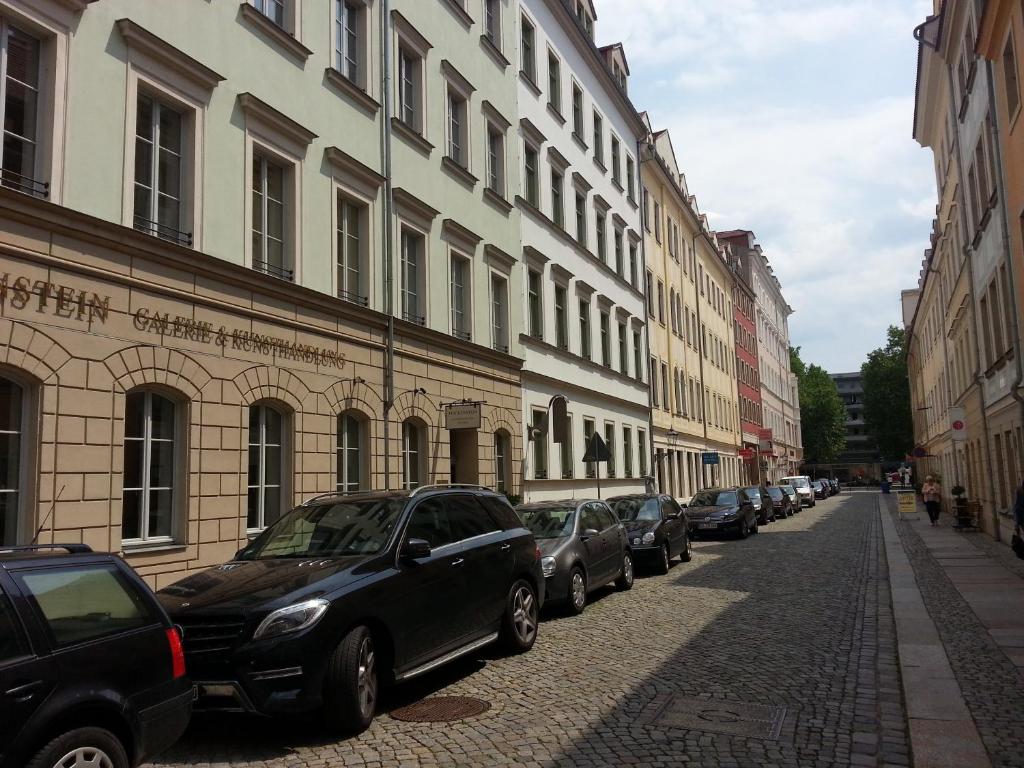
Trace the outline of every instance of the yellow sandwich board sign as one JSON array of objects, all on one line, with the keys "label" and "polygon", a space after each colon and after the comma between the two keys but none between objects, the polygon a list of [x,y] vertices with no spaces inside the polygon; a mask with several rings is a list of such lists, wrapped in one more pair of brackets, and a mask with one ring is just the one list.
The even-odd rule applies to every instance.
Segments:
[{"label": "yellow sandwich board sign", "polygon": [[898,510],[900,515],[912,513],[916,513],[916,493],[913,491],[902,491],[897,492],[898,504]]}]

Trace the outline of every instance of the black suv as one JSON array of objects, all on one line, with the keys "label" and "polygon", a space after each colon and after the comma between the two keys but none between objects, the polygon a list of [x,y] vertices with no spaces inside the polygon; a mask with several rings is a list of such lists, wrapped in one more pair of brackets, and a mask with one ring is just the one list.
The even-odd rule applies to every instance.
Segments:
[{"label": "black suv", "polygon": [[379,492],[317,497],[287,513],[236,554],[233,561],[187,578],[160,591],[157,596],[183,630],[186,658],[200,695],[196,706],[273,714],[323,708],[330,726],[350,731],[366,729],[374,716],[381,684],[407,680],[500,639],[513,652],[527,651],[535,642],[545,589],[537,543],[502,495],[478,486],[424,486],[412,492]]},{"label": "black suv", "polygon": [[0,548],[0,764],[1,768],[87,766],[122,768],[135,765],[173,744],[188,726],[194,691],[185,674],[185,662],[179,635],[145,583],[116,555],[92,553],[89,547],[80,545]]}]

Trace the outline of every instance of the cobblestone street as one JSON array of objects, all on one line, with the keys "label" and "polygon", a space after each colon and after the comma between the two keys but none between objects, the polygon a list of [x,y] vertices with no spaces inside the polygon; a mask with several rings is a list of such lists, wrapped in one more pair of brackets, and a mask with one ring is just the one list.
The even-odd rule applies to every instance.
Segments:
[{"label": "cobblestone street", "polygon": [[[692,563],[676,564],[667,576],[639,578],[632,592],[602,591],[581,617],[548,616],[534,651],[522,657],[487,656],[458,664],[392,692],[384,704],[387,710],[435,694],[473,696],[489,701],[492,709],[477,718],[448,724],[401,723],[382,712],[368,732],[349,740],[328,739],[312,722],[268,721],[232,716],[197,716],[184,740],[155,764],[165,766],[413,766],[600,766],[619,765],[784,766],[909,765],[876,495],[839,495],[789,519],[769,525],[748,540],[698,542]],[[736,710],[736,703],[786,708],[777,738],[758,738],[649,724],[672,695],[713,699],[715,708]]]}]

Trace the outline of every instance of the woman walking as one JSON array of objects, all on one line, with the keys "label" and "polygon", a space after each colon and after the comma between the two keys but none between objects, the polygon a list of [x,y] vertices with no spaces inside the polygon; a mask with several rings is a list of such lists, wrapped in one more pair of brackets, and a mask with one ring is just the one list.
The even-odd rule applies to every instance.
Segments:
[{"label": "woman walking", "polygon": [[938,521],[940,513],[940,488],[938,483],[934,480],[933,476],[927,475],[925,483],[922,488],[922,495],[932,527],[938,525]]}]

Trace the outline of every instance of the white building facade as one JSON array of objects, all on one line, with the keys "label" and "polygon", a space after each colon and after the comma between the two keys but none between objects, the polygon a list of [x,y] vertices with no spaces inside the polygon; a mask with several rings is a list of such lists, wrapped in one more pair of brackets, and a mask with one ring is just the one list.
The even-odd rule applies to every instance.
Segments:
[{"label": "white building facade", "polygon": [[[524,498],[530,500],[599,495],[607,496],[644,489],[642,477],[650,472],[648,375],[642,253],[636,147],[646,128],[626,95],[627,65],[620,45],[598,49],[592,40],[596,18],[591,2],[578,2],[572,7],[561,0],[522,0],[518,17],[519,50],[518,135],[521,189],[515,201],[521,216],[523,276],[523,419],[532,440],[524,444]],[[571,440],[556,444],[545,426],[550,403],[557,395],[567,399]],[[595,465],[582,462],[588,437],[598,431],[612,453],[612,460]]]}]

